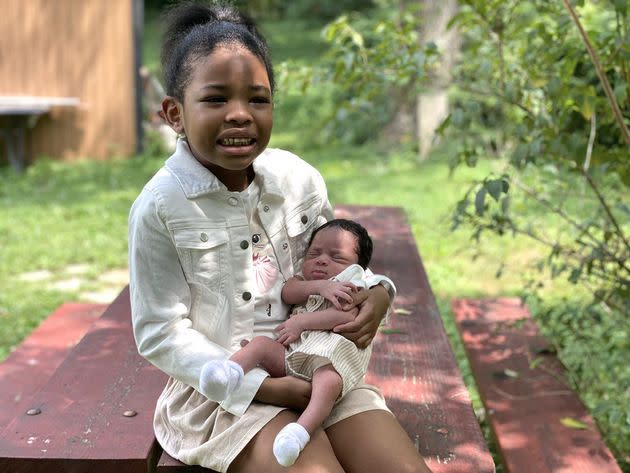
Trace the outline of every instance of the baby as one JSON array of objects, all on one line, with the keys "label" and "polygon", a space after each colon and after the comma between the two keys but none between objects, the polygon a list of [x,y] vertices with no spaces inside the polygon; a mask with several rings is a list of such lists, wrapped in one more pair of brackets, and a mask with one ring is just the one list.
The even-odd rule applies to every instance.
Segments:
[{"label": "baby", "polygon": [[223,399],[236,389],[245,373],[257,366],[264,368],[271,376],[280,377],[288,374],[312,381],[310,402],[296,422],[288,424],[277,434],[273,447],[273,452],[280,465],[289,466],[294,463],[314,432],[330,413],[335,402],[364,378],[372,348],[360,349],[352,342],[331,331],[334,327],[353,320],[358,313],[358,305],[365,300],[371,279],[381,278],[375,275],[368,276],[365,270],[372,256],[372,241],[365,229],[358,223],[343,219],[335,219],[326,223],[313,232],[300,274],[288,279],[282,290],[282,301],[294,305],[290,318],[276,328],[278,335],[277,341],[264,336],[256,337],[227,360],[212,360],[205,364],[200,379],[200,385],[204,393],[215,399]]}]

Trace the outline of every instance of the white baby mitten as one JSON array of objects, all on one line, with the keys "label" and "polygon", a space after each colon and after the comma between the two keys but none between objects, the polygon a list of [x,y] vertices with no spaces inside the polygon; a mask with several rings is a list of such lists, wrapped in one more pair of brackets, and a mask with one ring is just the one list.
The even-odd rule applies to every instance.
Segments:
[{"label": "white baby mitten", "polygon": [[227,398],[239,385],[244,375],[242,367],[237,363],[227,359],[216,359],[206,362],[202,368],[199,380],[200,392],[210,399],[216,401],[221,401]]},{"label": "white baby mitten", "polygon": [[297,423],[288,423],[277,435],[273,444],[273,453],[279,464],[286,467],[290,466],[295,463],[300,453],[310,440],[310,436],[304,427]]}]

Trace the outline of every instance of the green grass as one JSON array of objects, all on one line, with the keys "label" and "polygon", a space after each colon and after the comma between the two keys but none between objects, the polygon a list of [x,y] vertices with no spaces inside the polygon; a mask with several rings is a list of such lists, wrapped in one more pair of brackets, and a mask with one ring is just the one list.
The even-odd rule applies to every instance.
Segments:
[{"label": "green grass", "polygon": [[[391,150],[374,143],[358,146],[334,144],[313,145],[311,137],[318,132],[309,127],[311,116],[322,116],[330,107],[328,92],[312,91],[300,95],[280,89],[276,97],[275,122],[271,145],[287,148],[302,156],[320,170],[327,181],[332,202],[400,206],[406,211],[452,344],[476,407],[481,405],[450,311],[450,299],[462,296],[524,295],[527,278],[533,271],[531,264],[547,252],[528,240],[485,235],[479,250],[472,242],[468,230],[450,232],[451,214],[454,205],[470,182],[502,169],[502,161],[483,161],[475,168],[460,167],[450,176],[447,163],[450,151],[448,146],[438,147],[427,161],[418,164],[412,152],[403,149]],[[69,265],[83,264],[89,269],[81,276],[85,287],[99,288],[98,276],[108,269],[125,268],[127,263],[127,214],[132,201],[152,174],[159,168],[166,156],[149,152],[144,155],[124,160],[63,163],[40,159],[20,177],[5,167],[0,171],[0,360],[62,302],[80,298],[80,291],[56,289],[45,283],[23,280],[24,273],[48,270],[52,281],[64,280]],[[628,390],[622,381],[630,379],[620,358],[630,356],[630,347],[624,340],[608,343],[605,334],[592,333],[576,341],[563,328],[584,319],[577,316],[588,296],[586,292],[561,279],[545,281],[543,306],[533,308],[547,332],[556,337],[574,359],[586,358],[591,365],[577,363],[568,367],[574,371],[581,395],[592,409],[604,400],[614,405],[596,413],[597,419],[619,452],[628,446],[628,440],[620,439],[616,427],[620,422],[630,426]],[[299,66],[316,60],[325,47],[319,34],[320,24],[269,22],[262,26],[268,34],[276,63],[289,59]],[[146,29],[145,62],[153,72],[159,69],[155,15],[150,12]],[[534,212],[537,224],[551,229],[561,225],[545,212]],[[568,308],[571,318],[562,324],[544,314]],[[501,279],[495,276],[502,262],[506,264]],[[607,324],[601,324],[603,331],[615,330]]]}]

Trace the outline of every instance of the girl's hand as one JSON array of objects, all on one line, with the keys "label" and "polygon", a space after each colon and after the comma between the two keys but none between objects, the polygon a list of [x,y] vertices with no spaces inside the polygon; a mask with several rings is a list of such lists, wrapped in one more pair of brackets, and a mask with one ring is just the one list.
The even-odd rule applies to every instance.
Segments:
[{"label": "girl's hand", "polygon": [[311,383],[307,381],[291,376],[276,378],[267,377],[263,382],[254,398],[256,401],[277,406],[286,407],[296,410],[301,411],[305,409],[310,399],[311,391]]},{"label": "girl's hand", "polygon": [[277,341],[285,346],[287,346],[296,341],[299,340],[301,334],[304,330],[299,321],[302,318],[298,315],[287,320],[276,327],[275,330],[279,335]]},{"label": "girl's hand", "polygon": [[348,304],[352,304],[353,300],[353,294],[358,290],[354,284],[347,282],[331,281],[327,281],[320,291],[320,295],[332,303],[335,308],[342,311],[342,302]]},{"label": "girl's hand", "polygon": [[348,311],[353,308],[359,306],[367,299],[369,295],[369,291],[365,289],[358,287],[352,295],[352,303],[346,303],[342,304],[342,311]]},{"label": "girl's hand", "polygon": [[337,326],[332,330],[336,333],[340,333],[346,338],[354,342],[357,347],[362,349],[368,346],[376,335],[381,321],[387,312],[389,305],[389,295],[386,289],[381,285],[377,285],[369,290],[367,299],[361,304],[358,316],[353,321]]}]

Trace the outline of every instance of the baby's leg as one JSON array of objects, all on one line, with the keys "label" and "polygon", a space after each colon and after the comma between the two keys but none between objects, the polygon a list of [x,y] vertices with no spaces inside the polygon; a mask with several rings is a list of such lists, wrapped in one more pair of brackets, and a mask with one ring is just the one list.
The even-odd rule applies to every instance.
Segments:
[{"label": "baby's leg", "polygon": [[335,402],[342,390],[343,384],[341,377],[335,370],[332,365],[328,364],[317,369],[313,375],[311,397],[308,405],[295,423],[290,423],[281,430],[276,437],[273,447],[274,454],[279,463],[284,466],[290,466],[296,461],[299,455],[315,432],[330,413]]},{"label": "baby's leg", "polygon": [[254,337],[254,338],[242,348],[233,354],[229,359],[234,362],[238,363],[246,373],[256,367],[261,367],[273,377],[280,377],[285,376],[285,360],[286,350],[284,346],[271,338],[263,336]]},{"label": "baby's leg", "polygon": [[259,336],[252,340],[228,359],[217,359],[207,362],[202,369],[199,382],[201,393],[215,401],[221,401],[227,398],[239,385],[245,373],[258,366],[262,367],[273,377],[280,377],[285,375],[284,363],[285,349],[283,345],[267,337]]},{"label": "baby's leg", "polygon": [[311,397],[309,403],[296,422],[301,425],[312,435],[316,429],[320,427],[323,422],[329,415],[343,387],[343,382],[341,377],[331,364],[327,364],[317,369],[313,375]]}]

